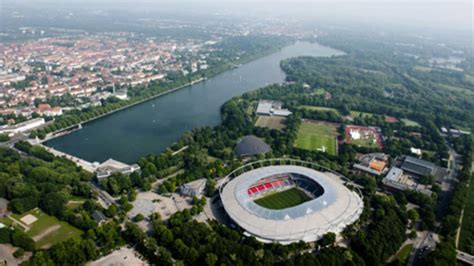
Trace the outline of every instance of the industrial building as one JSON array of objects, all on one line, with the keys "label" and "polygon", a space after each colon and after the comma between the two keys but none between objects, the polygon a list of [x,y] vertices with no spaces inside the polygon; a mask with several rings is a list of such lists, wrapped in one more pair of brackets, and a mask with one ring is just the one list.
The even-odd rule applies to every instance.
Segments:
[{"label": "industrial building", "polygon": [[287,109],[283,109],[282,107],[282,103],[281,102],[265,100],[260,100],[257,107],[256,114],[258,115],[277,116],[286,117],[292,114],[292,112]]}]

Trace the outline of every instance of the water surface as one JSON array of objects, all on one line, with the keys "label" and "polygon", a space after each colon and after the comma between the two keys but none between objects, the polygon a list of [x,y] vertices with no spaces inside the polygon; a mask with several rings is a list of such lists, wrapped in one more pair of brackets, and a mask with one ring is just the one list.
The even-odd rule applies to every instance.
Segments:
[{"label": "water surface", "polygon": [[298,56],[323,56],[342,55],[342,52],[331,48],[305,42],[298,42],[274,53],[220,74],[207,80],[129,108],[83,125],[83,129],[74,132],[68,135],[48,141],[46,145],[92,162],[96,161],[101,162],[109,158],[128,163],[136,162],[140,157],[153,153],[160,153],[181,137],[185,132],[197,127],[217,125],[220,121],[220,106],[233,97],[272,83],[282,83],[286,76],[280,68],[280,60]]}]

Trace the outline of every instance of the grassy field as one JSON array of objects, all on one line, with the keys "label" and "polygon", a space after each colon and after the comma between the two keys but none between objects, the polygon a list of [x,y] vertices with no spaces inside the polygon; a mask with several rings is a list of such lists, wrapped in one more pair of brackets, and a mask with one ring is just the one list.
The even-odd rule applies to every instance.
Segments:
[{"label": "grassy field", "polygon": [[0,217],[0,223],[1,223],[7,226],[11,226],[12,224],[12,220],[11,220],[7,217]]},{"label": "grassy field", "polygon": [[353,118],[362,116],[363,117],[370,117],[375,116],[373,115],[375,114],[366,112],[354,111],[350,111],[350,116]]},{"label": "grassy field", "polygon": [[320,88],[319,88],[314,92],[313,91],[312,95],[324,95],[326,91],[324,89]]},{"label": "grassy field", "polygon": [[323,111],[331,111],[336,113],[340,115],[339,111],[337,109],[328,107],[314,106],[304,105],[300,107],[300,108],[308,110]]},{"label": "grassy field", "polygon": [[416,66],[413,68],[417,71],[424,72],[428,72],[432,71],[432,68],[424,66],[418,66],[420,65]]},{"label": "grassy field", "polygon": [[324,149],[328,154],[335,155],[337,154],[337,145],[336,141],[337,131],[335,126],[329,124],[321,123],[317,123],[305,122],[301,124],[299,129],[297,138],[295,142],[295,147],[303,149],[312,150],[318,150],[322,151]]},{"label": "grassy field", "polygon": [[254,126],[267,128],[280,130],[284,128],[284,122],[285,118],[284,117],[268,116],[258,116],[258,118]]},{"label": "grassy field", "polygon": [[410,254],[413,247],[413,244],[408,244],[404,246],[400,249],[400,250],[395,257],[396,260],[400,261],[402,265],[406,264],[406,263],[408,259]]},{"label": "grassy field", "polygon": [[262,198],[255,200],[255,203],[263,207],[276,210],[283,209],[295,206],[310,200],[311,198],[298,188],[292,188],[281,192],[278,192],[265,196]]},{"label": "grassy field", "polygon": [[465,75],[465,80],[469,82],[474,83],[474,76],[469,75]]},{"label": "grassy field", "polygon": [[474,177],[472,177],[469,184],[467,196],[466,201],[464,208],[463,217],[462,221],[461,228],[459,243],[459,249],[468,253],[474,253],[474,229],[473,231],[474,225]]},{"label": "grassy field", "polygon": [[75,201],[70,201],[66,204],[66,208],[71,209],[69,210],[73,210],[81,206],[84,202],[83,200],[73,200]]},{"label": "grassy field", "polygon": [[28,214],[31,214],[37,218],[38,220],[29,225],[30,229],[26,231],[26,234],[35,240],[35,243],[38,248],[47,248],[55,244],[66,240],[71,237],[78,236],[82,235],[82,231],[72,226],[65,222],[58,220],[56,217],[50,216],[38,209],[36,209],[20,215],[16,214],[12,214],[12,217],[19,221]]},{"label": "grassy field", "polygon": [[470,95],[474,95],[474,91],[461,87],[454,86],[446,84],[439,83],[435,83],[433,84],[437,84],[441,89],[454,92],[466,94]]},{"label": "grassy field", "polygon": [[408,119],[403,118],[403,119],[400,120],[404,123],[404,125],[408,126],[417,127],[421,127],[421,126],[418,122]]}]

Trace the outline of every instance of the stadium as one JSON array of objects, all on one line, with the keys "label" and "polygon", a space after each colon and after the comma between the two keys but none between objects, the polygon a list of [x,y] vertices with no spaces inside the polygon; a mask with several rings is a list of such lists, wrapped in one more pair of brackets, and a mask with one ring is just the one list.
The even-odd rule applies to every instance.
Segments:
[{"label": "stadium", "polygon": [[220,189],[220,194],[223,207],[230,218],[243,230],[245,235],[252,235],[258,240],[265,243],[276,242],[283,244],[288,244],[301,241],[308,242],[318,241],[324,234],[329,232],[340,233],[346,226],[355,222],[360,216],[363,210],[363,201],[360,195],[345,186],[346,179],[342,176],[314,164],[296,160],[276,159],[255,162],[238,168],[228,175]]}]

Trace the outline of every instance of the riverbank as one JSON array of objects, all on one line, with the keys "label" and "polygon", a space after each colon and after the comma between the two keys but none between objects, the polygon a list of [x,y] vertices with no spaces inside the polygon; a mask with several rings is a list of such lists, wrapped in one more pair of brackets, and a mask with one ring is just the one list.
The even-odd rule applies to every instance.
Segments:
[{"label": "riverbank", "polygon": [[221,121],[221,106],[231,98],[270,84],[285,82],[285,74],[280,67],[280,61],[291,57],[306,56],[324,56],[343,55],[343,52],[313,43],[297,42],[272,54],[231,69],[206,80],[161,96],[118,113],[90,122],[81,129],[64,136],[50,140],[46,145],[88,161],[102,161],[111,158],[130,164],[149,154],[160,154],[183,136],[187,132],[200,127],[218,125]]}]

